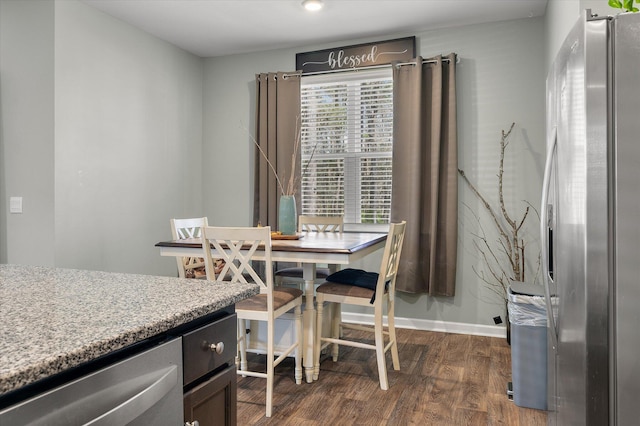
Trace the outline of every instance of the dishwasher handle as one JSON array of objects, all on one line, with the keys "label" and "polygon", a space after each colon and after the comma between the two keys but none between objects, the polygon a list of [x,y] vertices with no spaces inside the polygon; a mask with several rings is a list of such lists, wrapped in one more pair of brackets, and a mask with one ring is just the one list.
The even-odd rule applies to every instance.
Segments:
[{"label": "dishwasher handle", "polygon": [[108,391],[114,395],[118,395],[124,392],[134,382],[148,382],[152,380],[154,381],[133,396],[109,411],[86,423],[85,426],[96,426],[122,424],[127,424],[138,417],[139,415],[153,406],[168,394],[176,384],[178,380],[178,367],[174,365],[165,369],[132,379],[116,386],[111,387]]}]

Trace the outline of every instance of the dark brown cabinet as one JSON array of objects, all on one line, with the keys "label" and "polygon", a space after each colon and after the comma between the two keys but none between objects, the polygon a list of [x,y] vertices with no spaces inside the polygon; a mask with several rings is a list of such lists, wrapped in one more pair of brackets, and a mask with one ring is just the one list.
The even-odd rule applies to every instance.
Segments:
[{"label": "dark brown cabinet", "polygon": [[236,338],[237,320],[234,313],[209,324],[203,326],[183,336],[184,413],[184,419],[185,425],[194,426],[207,426],[236,425],[237,399],[237,381],[235,359],[237,344]]},{"label": "dark brown cabinet", "polygon": [[193,424],[196,420],[199,426],[226,425],[224,426],[236,425],[237,395],[237,378],[235,365],[232,365],[184,394],[184,420]]}]

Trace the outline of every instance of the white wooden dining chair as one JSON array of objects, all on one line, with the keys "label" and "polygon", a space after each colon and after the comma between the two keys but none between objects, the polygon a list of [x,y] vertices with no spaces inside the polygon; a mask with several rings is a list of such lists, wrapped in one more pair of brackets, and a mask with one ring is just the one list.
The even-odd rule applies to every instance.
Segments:
[{"label": "white wooden dining chair", "polygon": [[[327,281],[319,286],[316,290],[317,312],[317,330],[314,348],[314,379],[318,379],[320,368],[320,354],[324,345],[333,344],[333,360],[338,361],[338,346],[342,345],[375,350],[381,389],[388,390],[388,383],[385,354],[390,349],[394,371],[400,369],[394,318],[396,277],[406,228],[406,222],[390,224],[380,269],[378,274],[352,269],[345,269],[329,276]],[[333,309],[331,336],[322,336],[324,302],[372,307],[374,311],[374,327],[342,323],[340,316],[341,309]],[[341,332],[341,327],[374,332],[375,345],[348,340]],[[386,305],[388,329],[383,329],[384,305]],[[386,335],[388,343],[384,344]]]},{"label": "white wooden dining chair", "polygon": [[[193,238],[200,238],[202,228],[208,225],[207,216],[202,218],[170,219],[171,228],[173,240],[179,240]],[[182,278],[199,278],[206,279],[206,275],[204,272],[204,258],[196,257],[184,257],[178,256],[176,259],[178,267],[178,275]]]},{"label": "white wooden dining chair", "polygon": [[[337,232],[342,233],[344,228],[343,216],[313,216],[301,215],[298,219],[298,233],[309,232]],[[275,283],[279,286],[288,283],[299,285],[304,285],[303,274],[303,268],[299,263],[296,267],[292,267],[280,269],[275,272]],[[316,268],[316,274],[315,279],[323,281],[333,272],[329,266]]]},{"label": "white wooden dining chair", "polygon": [[[203,248],[207,278],[211,280],[220,280],[236,282],[254,282],[260,285],[260,294],[236,303],[236,312],[238,320],[238,343],[240,356],[238,362],[238,375],[266,378],[266,417],[271,417],[273,401],[274,368],[290,354],[295,351],[295,362],[294,375],[296,384],[302,383],[302,316],[301,312],[302,298],[302,291],[294,288],[274,287],[271,254],[271,227],[204,227],[203,232]],[[267,341],[266,372],[250,371],[247,367],[246,348],[247,340],[246,331],[249,320],[263,321],[267,323]],[[276,353],[275,344],[275,320],[293,308],[296,337],[289,347]],[[259,248],[264,256],[265,268],[264,279],[258,274],[252,265],[252,259]],[[216,274],[211,245],[215,251],[215,258],[222,258],[225,263],[220,273]]]}]

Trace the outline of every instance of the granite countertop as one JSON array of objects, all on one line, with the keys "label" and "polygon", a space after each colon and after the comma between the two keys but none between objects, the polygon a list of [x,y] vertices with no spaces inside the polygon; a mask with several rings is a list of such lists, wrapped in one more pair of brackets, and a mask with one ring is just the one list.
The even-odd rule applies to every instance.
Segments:
[{"label": "granite countertop", "polygon": [[238,302],[259,292],[258,285],[118,273],[12,265],[0,265],[0,395],[151,337],[155,336]]}]

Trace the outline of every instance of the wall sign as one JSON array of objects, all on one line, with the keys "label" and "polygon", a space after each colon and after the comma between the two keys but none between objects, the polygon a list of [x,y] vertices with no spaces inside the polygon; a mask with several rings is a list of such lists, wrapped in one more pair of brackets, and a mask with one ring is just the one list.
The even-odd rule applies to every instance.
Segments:
[{"label": "wall sign", "polygon": [[393,61],[407,61],[415,58],[415,36],[404,38],[336,48],[296,54],[296,68],[304,74],[336,70],[350,69],[375,65],[389,64]]}]

